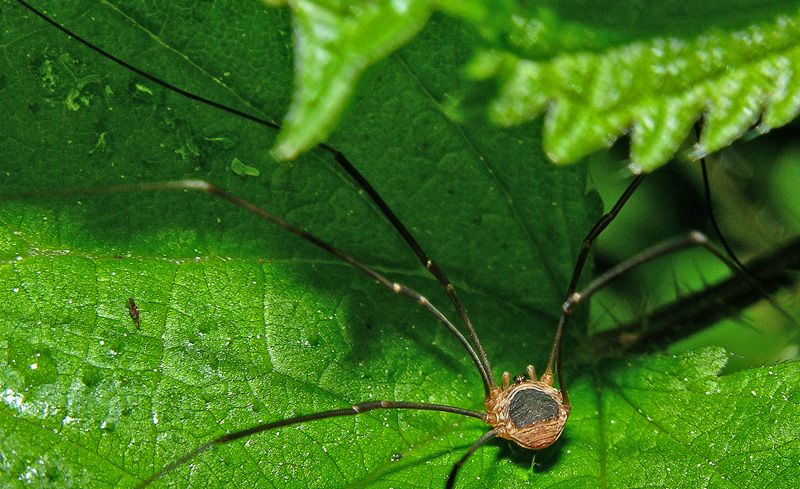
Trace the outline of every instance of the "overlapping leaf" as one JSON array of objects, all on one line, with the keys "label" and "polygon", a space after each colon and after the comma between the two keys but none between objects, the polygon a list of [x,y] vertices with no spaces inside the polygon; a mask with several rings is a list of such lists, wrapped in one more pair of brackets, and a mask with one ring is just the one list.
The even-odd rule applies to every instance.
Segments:
[{"label": "overlapping leaf", "polygon": [[800,110],[800,86],[797,82],[800,59],[798,13],[790,16],[781,16],[769,23],[755,24],[734,33],[714,31],[690,40],[663,38],[630,44],[599,53],[566,54],[545,62],[517,59],[509,62],[499,97],[492,107],[493,115],[502,124],[517,124],[547,112],[544,141],[546,151],[555,162],[572,162],[611,143],[620,135],[629,134],[631,138],[631,161],[645,171],[650,171],[669,160],[675,153],[695,122],[703,116],[702,135],[693,155],[697,158],[724,148],[758,123],[758,131],[765,132],[790,122]]},{"label": "overlapping leaf", "polygon": [[669,160],[689,133],[691,126],[703,116],[703,136],[693,152],[695,158],[725,147],[756,124],[762,133],[787,123],[800,111],[800,85],[798,81],[798,3],[789,1],[762,6],[746,2],[725,5],[714,2],[697,2],[688,8],[667,1],[656,8],[623,3],[611,6],[600,3],[552,2],[529,6],[502,1],[440,2],[433,4],[422,0],[406,3],[386,2],[361,6],[336,7],[320,2],[291,2],[294,21],[298,75],[292,104],[277,153],[288,158],[325,139],[334,126],[362,70],[406,42],[420,29],[434,7],[465,20],[467,27],[482,35],[474,40],[477,55],[470,70],[473,77],[493,80],[501,86],[489,113],[492,119],[504,125],[517,125],[546,113],[544,147],[553,161],[567,164],[606,146],[627,133],[631,138],[631,159],[637,169],[650,171]]}]

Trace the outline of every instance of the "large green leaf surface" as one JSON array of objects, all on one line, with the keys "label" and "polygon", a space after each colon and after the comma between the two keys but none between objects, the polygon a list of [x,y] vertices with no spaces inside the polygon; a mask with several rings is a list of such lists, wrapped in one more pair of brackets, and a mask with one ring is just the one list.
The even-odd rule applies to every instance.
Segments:
[{"label": "large green leaf surface", "polygon": [[[479,376],[458,343],[428,313],[313,246],[210,196],[179,192],[39,199],[3,203],[0,215],[0,484],[11,487],[134,487],[165,465],[212,438],[262,422],[380,399],[444,403],[481,411],[484,398]],[[340,127],[328,141],[357,165],[456,284],[497,372],[521,373],[529,362],[543,369],[578,245],[598,213],[597,199],[588,194],[582,167],[554,168],[541,151],[541,121],[512,129],[456,124],[445,116],[443,106],[471,52],[471,41],[460,24],[437,17],[411,43],[368,71]],[[419,290],[446,312],[448,300],[387,223],[324,151],[316,150],[293,162],[275,163],[265,149],[274,145],[277,133],[165,91],[98,56],[9,1],[0,9],[2,93],[8,123],[0,137],[2,194],[195,177],[207,179],[314,233],[397,281]],[[560,442],[535,454],[496,440],[481,448],[463,468],[457,487],[626,487],[652,485],[675,487],[782,487],[798,476],[798,368],[792,363],[718,377],[728,354],[712,348],[677,356],[634,358],[594,355],[580,313],[569,331],[564,360],[574,411]],[[289,103],[293,77],[290,12],[243,2],[201,4],[86,1],[47,7],[56,19],[122,58],[194,92],[272,120],[280,119]],[[388,410],[281,429],[210,450],[159,480],[154,487],[299,487],[442,488],[452,465],[488,427],[477,420],[433,413]],[[139,330],[128,315],[129,297],[141,308]]]}]

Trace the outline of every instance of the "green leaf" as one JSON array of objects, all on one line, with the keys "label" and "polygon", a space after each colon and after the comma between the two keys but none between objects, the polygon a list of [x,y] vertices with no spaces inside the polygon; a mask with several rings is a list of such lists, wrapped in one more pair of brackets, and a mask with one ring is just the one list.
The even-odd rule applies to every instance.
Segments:
[{"label": "green leaf", "polygon": [[327,138],[333,128],[359,77],[365,68],[383,58],[406,42],[422,28],[432,11],[428,0],[415,0],[399,2],[387,0],[357,4],[346,2],[296,0],[291,2],[296,50],[296,89],[293,95],[293,104],[284,121],[284,128],[274,150],[278,158],[291,158]]},{"label": "green leaf", "polygon": [[[391,2],[338,6],[317,2],[291,2],[295,33],[297,76],[293,102],[275,153],[287,159],[325,139],[335,125],[363,69],[400,47],[420,31],[434,7],[464,21],[464,28],[475,33],[474,58],[467,69],[473,78],[498,83],[499,90],[489,113],[493,121],[505,125],[517,125],[546,113],[544,144],[547,155],[557,163],[570,163],[609,145],[622,135],[630,135],[632,169],[650,172],[673,157],[689,134],[693,124],[703,117],[703,134],[691,153],[694,159],[718,151],[737,139],[755,125],[761,134],[792,121],[800,110],[798,90],[798,3],[794,0],[775,2],[720,2],[702,0],[686,6],[684,1],[658,2],[657,6],[631,2],[537,2],[534,8],[505,1],[429,2],[421,0],[403,3]],[[457,93],[470,85],[462,84]]]},{"label": "green leaf", "polygon": [[[207,440],[262,422],[380,399],[435,402],[482,410],[483,392],[476,369],[450,334],[420,308],[303,241],[206,195],[165,193],[44,198],[2,203],[0,218],[0,480],[4,487],[132,487]],[[437,18],[409,45],[368,71],[351,109],[329,141],[359,167],[436,261],[450,274],[480,334],[496,372],[521,373],[529,362],[543,368],[578,245],[600,212],[595,195],[586,195],[583,167],[556,168],[543,157],[537,124],[508,129],[453,123],[442,109],[474,42],[453,22]],[[189,178],[205,178],[314,233],[390,277],[422,292],[445,312],[447,298],[369,201],[340,171],[327,153],[315,150],[293,162],[275,163],[263,149],[275,144],[275,132],[170,93],[96,55],[12,3],[2,8],[2,92],[8,123],[0,137],[0,194]],[[561,441],[536,455],[495,439],[479,450],[464,467],[456,487],[595,486],[641,486],[655,475],[665,486],[766,485],[797,477],[797,363],[717,377],[725,355],[714,349],[683,356],[608,360],[586,353],[585,319],[578,314],[569,332],[565,361],[574,410]],[[169,1],[149,9],[135,2],[107,3],[86,2],[51,7],[57,19],[116,55],[189,90],[270,119],[280,118],[289,102],[293,77],[288,13],[241,2],[202,4]],[[477,420],[433,413],[386,411],[286,428],[215,448],[164,477],[154,487],[442,487],[451,467],[488,427]],[[128,298],[141,309],[139,330],[129,316]],[[259,176],[238,175],[232,162],[259,170]]]},{"label": "green leaf", "polygon": [[566,481],[578,486],[619,487],[745,487],[756,486],[779,487],[797,479],[800,469],[796,463],[799,442],[796,430],[800,371],[796,363],[758,368],[723,377],[717,377],[729,354],[715,347],[676,356],[660,356],[598,364],[572,390],[585,394],[585,410],[570,418],[570,441],[565,448],[573,460],[568,477],[549,472],[541,476],[543,486],[554,485]]},{"label": "green leaf", "polygon": [[[368,2],[339,2],[315,0],[297,0],[284,2],[291,6],[294,32],[296,77],[291,106],[286,116],[274,152],[277,158],[289,159],[325,140],[334,128],[364,70],[401,47],[420,31],[435,8],[465,19],[486,37],[495,38],[505,31],[512,15],[518,8],[510,0],[457,0],[444,0],[436,2],[429,0],[415,0]],[[269,4],[281,4],[285,3],[265,0]]]},{"label": "green leaf", "polygon": [[797,4],[786,2],[782,10],[767,20],[721,29],[713,22],[725,18],[734,6],[718,4],[702,32],[678,33],[650,39],[651,31],[641,30],[642,39],[598,52],[561,53],[546,60],[525,59],[491,53],[475,66],[483,70],[494,62],[503,81],[499,96],[492,108],[493,116],[499,123],[511,125],[534,118],[547,110],[544,138],[545,150],[555,162],[569,163],[609,145],[625,133],[631,137],[631,162],[644,171],[651,171],[672,158],[696,121],[703,115],[703,133],[692,155],[697,158],[721,149],[740,137],[755,124],[762,133],[791,121],[800,110],[797,74],[800,58]]}]

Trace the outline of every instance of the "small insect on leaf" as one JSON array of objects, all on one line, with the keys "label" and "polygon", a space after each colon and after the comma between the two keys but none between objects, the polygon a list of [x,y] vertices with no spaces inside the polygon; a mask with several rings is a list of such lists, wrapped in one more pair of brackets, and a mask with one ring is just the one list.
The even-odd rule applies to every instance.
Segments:
[{"label": "small insect on leaf", "polygon": [[135,325],[137,330],[141,329],[139,319],[140,310],[135,303],[133,298],[128,298],[129,307],[128,305],[129,314]]}]

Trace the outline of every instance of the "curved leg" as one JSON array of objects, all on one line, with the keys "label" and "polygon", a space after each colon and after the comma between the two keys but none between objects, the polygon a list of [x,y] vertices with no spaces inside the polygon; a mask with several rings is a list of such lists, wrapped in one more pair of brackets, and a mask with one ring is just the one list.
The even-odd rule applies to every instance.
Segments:
[{"label": "curved leg", "polygon": [[467,452],[452,468],[446,484],[445,489],[453,489],[457,475],[461,467],[472,454],[489,439],[497,435],[500,430],[491,430],[483,435],[482,437],[473,444]]}]

